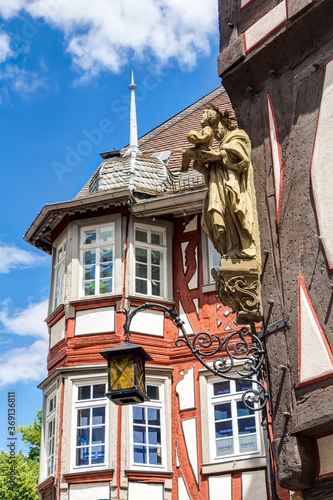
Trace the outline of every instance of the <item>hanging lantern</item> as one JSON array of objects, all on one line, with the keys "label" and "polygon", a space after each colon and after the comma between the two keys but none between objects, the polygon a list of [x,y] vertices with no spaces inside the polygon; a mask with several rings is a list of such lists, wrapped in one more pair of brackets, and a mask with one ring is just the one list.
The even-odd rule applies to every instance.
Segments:
[{"label": "hanging lantern", "polygon": [[108,391],[105,395],[117,405],[137,404],[150,400],[146,393],[145,380],[145,361],[153,360],[142,347],[128,342],[116,346],[108,349],[100,353],[107,361],[108,365]]}]

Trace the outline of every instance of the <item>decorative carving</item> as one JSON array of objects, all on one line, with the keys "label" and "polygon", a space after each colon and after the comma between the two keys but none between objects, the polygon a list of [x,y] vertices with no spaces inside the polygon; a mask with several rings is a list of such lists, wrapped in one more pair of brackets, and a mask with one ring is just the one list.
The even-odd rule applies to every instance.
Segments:
[{"label": "decorative carving", "polygon": [[[260,276],[261,264],[258,222],[251,158],[251,142],[245,131],[236,128],[229,111],[222,112],[214,105],[204,112],[201,122],[203,128],[201,133],[190,131],[188,141],[197,144],[196,148],[189,149],[183,152],[183,161],[182,170],[187,170],[193,157],[194,161],[193,168],[204,174],[208,187],[208,191],[204,204],[201,224],[213,245],[221,255],[220,269],[213,276],[216,281],[217,291],[223,303],[231,308],[244,320],[262,320],[262,313],[260,293]],[[218,151],[211,149],[211,131],[220,144]]]}]

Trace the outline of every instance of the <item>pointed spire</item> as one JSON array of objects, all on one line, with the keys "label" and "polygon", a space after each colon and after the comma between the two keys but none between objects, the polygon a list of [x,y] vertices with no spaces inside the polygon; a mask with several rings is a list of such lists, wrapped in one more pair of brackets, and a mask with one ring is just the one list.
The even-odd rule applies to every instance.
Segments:
[{"label": "pointed spire", "polygon": [[130,116],[130,132],[129,147],[126,152],[125,156],[129,155],[130,153],[134,151],[137,153],[142,154],[138,148],[138,144],[137,121],[136,114],[135,91],[138,87],[134,82],[133,70],[132,72],[131,84],[128,87],[131,92]]}]

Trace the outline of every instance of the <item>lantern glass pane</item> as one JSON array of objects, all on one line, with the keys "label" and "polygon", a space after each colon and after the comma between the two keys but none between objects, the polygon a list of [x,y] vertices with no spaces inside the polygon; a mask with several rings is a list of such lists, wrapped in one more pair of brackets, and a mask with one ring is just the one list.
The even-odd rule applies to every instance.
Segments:
[{"label": "lantern glass pane", "polygon": [[134,360],[132,355],[125,355],[123,356],[117,356],[110,359],[110,391],[114,390],[118,390],[131,388],[135,386],[134,367]]},{"label": "lantern glass pane", "polygon": [[145,392],[145,377],[144,364],[144,360],[139,356],[136,357],[137,365],[137,384],[139,388],[142,392]]}]

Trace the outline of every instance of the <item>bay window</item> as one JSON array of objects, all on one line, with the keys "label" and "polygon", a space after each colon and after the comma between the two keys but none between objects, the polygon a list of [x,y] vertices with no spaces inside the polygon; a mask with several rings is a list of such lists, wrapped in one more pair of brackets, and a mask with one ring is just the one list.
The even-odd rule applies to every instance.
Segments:
[{"label": "bay window", "polygon": [[140,405],[136,405],[131,408],[132,414],[130,435],[131,433],[131,447],[132,467],[137,468],[147,467],[154,468],[166,468],[166,451],[165,422],[164,389],[164,384],[156,384],[150,383],[146,388],[150,401]]},{"label": "bay window", "polygon": [[81,295],[85,296],[98,295],[113,293],[114,283],[113,285],[114,277],[114,223],[96,227],[84,228],[81,232],[81,258],[82,280]]},{"label": "bay window", "polygon": [[135,294],[139,294],[160,297],[166,297],[166,232],[165,228],[142,226],[135,223],[134,232],[134,288]]},{"label": "bay window", "polygon": [[212,461],[236,459],[236,457],[243,458],[260,454],[260,425],[258,412],[247,408],[242,401],[242,394],[247,390],[252,388],[252,383],[244,381],[218,381],[216,380],[208,384],[209,408],[210,441],[211,457]]},{"label": "bay window", "polygon": [[55,433],[56,411],[56,396],[57,395],[53,394],[47,398],[46,409],[46,476],[52,475],[54,472],[54,463],[55,441]]},{"label": "bay window", "polygon": [[91,384],[79,385],[75,386],[75,406],[74,410],[75,418],[75,452],[74,467],[103,466],[106,462],[106,455],[107,433],[106,420],[107,400],[104,395],[105,393],[105,383],[95,383]]},{"label": "bay window", "polygon": [[66,241],[63,241],[56,249],[55,257],[54,274],[54,282],[53,305],[53,309],[57,308],[61,304],[63,300],[64,277],[65,271],[66,244]]}]

